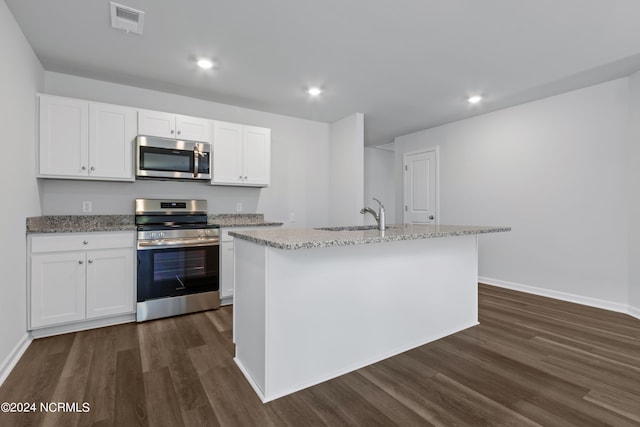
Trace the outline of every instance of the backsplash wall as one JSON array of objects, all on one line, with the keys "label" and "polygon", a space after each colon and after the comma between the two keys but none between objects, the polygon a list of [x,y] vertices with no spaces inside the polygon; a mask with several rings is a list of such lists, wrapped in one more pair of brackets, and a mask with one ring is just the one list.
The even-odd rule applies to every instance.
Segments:
[{"label": "backsplash wall", "polygon": [[[325,226],[328,220],[329,182],[329,124],[254,110],[156,91],[45,71],[45,93],[188,115],[272,128],[271,151],[271,187],[265,188],[211,186],[205,182],[161,181],[142,180],[131,183],[116,182],[40,179],[43,190],[42,209],[44,215],[82,214],[82,201],[92,201],[92,214],[133,214],[133,200],[138,197],[202,198],[208,200],[210,213],[236,213],[237,203],[242,203],[243,213],[263,213],[266,219],[283,222],[291,227]],[[296,222],[289,222],[291,212],[295,214]]]}]

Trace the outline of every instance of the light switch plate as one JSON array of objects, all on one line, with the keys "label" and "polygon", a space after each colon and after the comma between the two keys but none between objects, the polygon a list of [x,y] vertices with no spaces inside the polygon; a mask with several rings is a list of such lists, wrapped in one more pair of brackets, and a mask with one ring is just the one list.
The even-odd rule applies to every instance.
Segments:
[{"label": "light switch plate", "polygon": [[243,206],[242,202],[237,202],[236,207],[236,211],[237,213],[241,213],[243,210]]},{"label": "light switch plate", "polygon": [[290,212],[289,215],[289,221],[293,223],[294,222],[296,221],[296,217],[295,212]]},{"label": "light switch plate", "polygon": [[90,201],[82,201],[82,212],[84,213],[88,213],[92,212],[92,202]]}]

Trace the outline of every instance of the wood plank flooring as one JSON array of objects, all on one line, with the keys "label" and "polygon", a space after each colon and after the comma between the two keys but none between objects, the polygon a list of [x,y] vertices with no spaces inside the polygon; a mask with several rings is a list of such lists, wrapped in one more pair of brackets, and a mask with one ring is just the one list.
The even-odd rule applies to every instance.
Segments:
[{"label": "wood plank flooring", "polygon": [[0,389],[0,402],[88,402],[91,410],[85,413],[54,412],[0,413],[0,426],[377,426],[494,426],[640,426],[640,321],[629,316],[479,284],[479,315],[480,325],[267,404],[262,404],[233,362],[234,347],[231,341],[232,307],[138,324],[128,324],[35,340]]}]

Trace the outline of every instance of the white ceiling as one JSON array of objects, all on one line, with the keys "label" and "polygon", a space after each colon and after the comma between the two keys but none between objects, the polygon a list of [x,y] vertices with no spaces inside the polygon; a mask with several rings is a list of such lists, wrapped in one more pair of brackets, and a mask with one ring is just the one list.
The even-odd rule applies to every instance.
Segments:
[{"label": "white ceiling", "polygon": [[[640,68],[640,0],[168,0],[120,0],[116,2],[145,12],[144,35],[138,36],[110,28],[109,0],[5,0],[46,70],[82,76],[195,97],[223,103],[326,122],[332,122],[357,112],[365,113],[365,138],[367,146],[388,143],[396,136],[630,74]],[[211,56],[218,64],[215,70],[207,72],[196,68],[195,57]],[[319,99],[310,99],[303,89],[311,85],[321,85],[327,92]],[[481,106],[467,106],[465,96],[481,92],[487,97]]]}]

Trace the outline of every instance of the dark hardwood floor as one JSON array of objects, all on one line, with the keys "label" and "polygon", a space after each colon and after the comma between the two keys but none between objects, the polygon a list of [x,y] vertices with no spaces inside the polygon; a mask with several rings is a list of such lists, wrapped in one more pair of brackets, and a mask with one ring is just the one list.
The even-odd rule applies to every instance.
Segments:
[{"label": "dark hardwood floor", "polygon": [[129,324],[35,340],[0,389],[0,402],[67,402],[90,403],[88,413],[50,412],[0,413],[0,426],[270,426],[393,426],[452,425],[465,426],[497,425],[508,426],[640,426],[640,320],[619,314],[493,287],[479,285],[480,325],[351,373],[266,404],[261,403],[232,360],[234,349],[231,340],[231,308],[136,324]]}]

